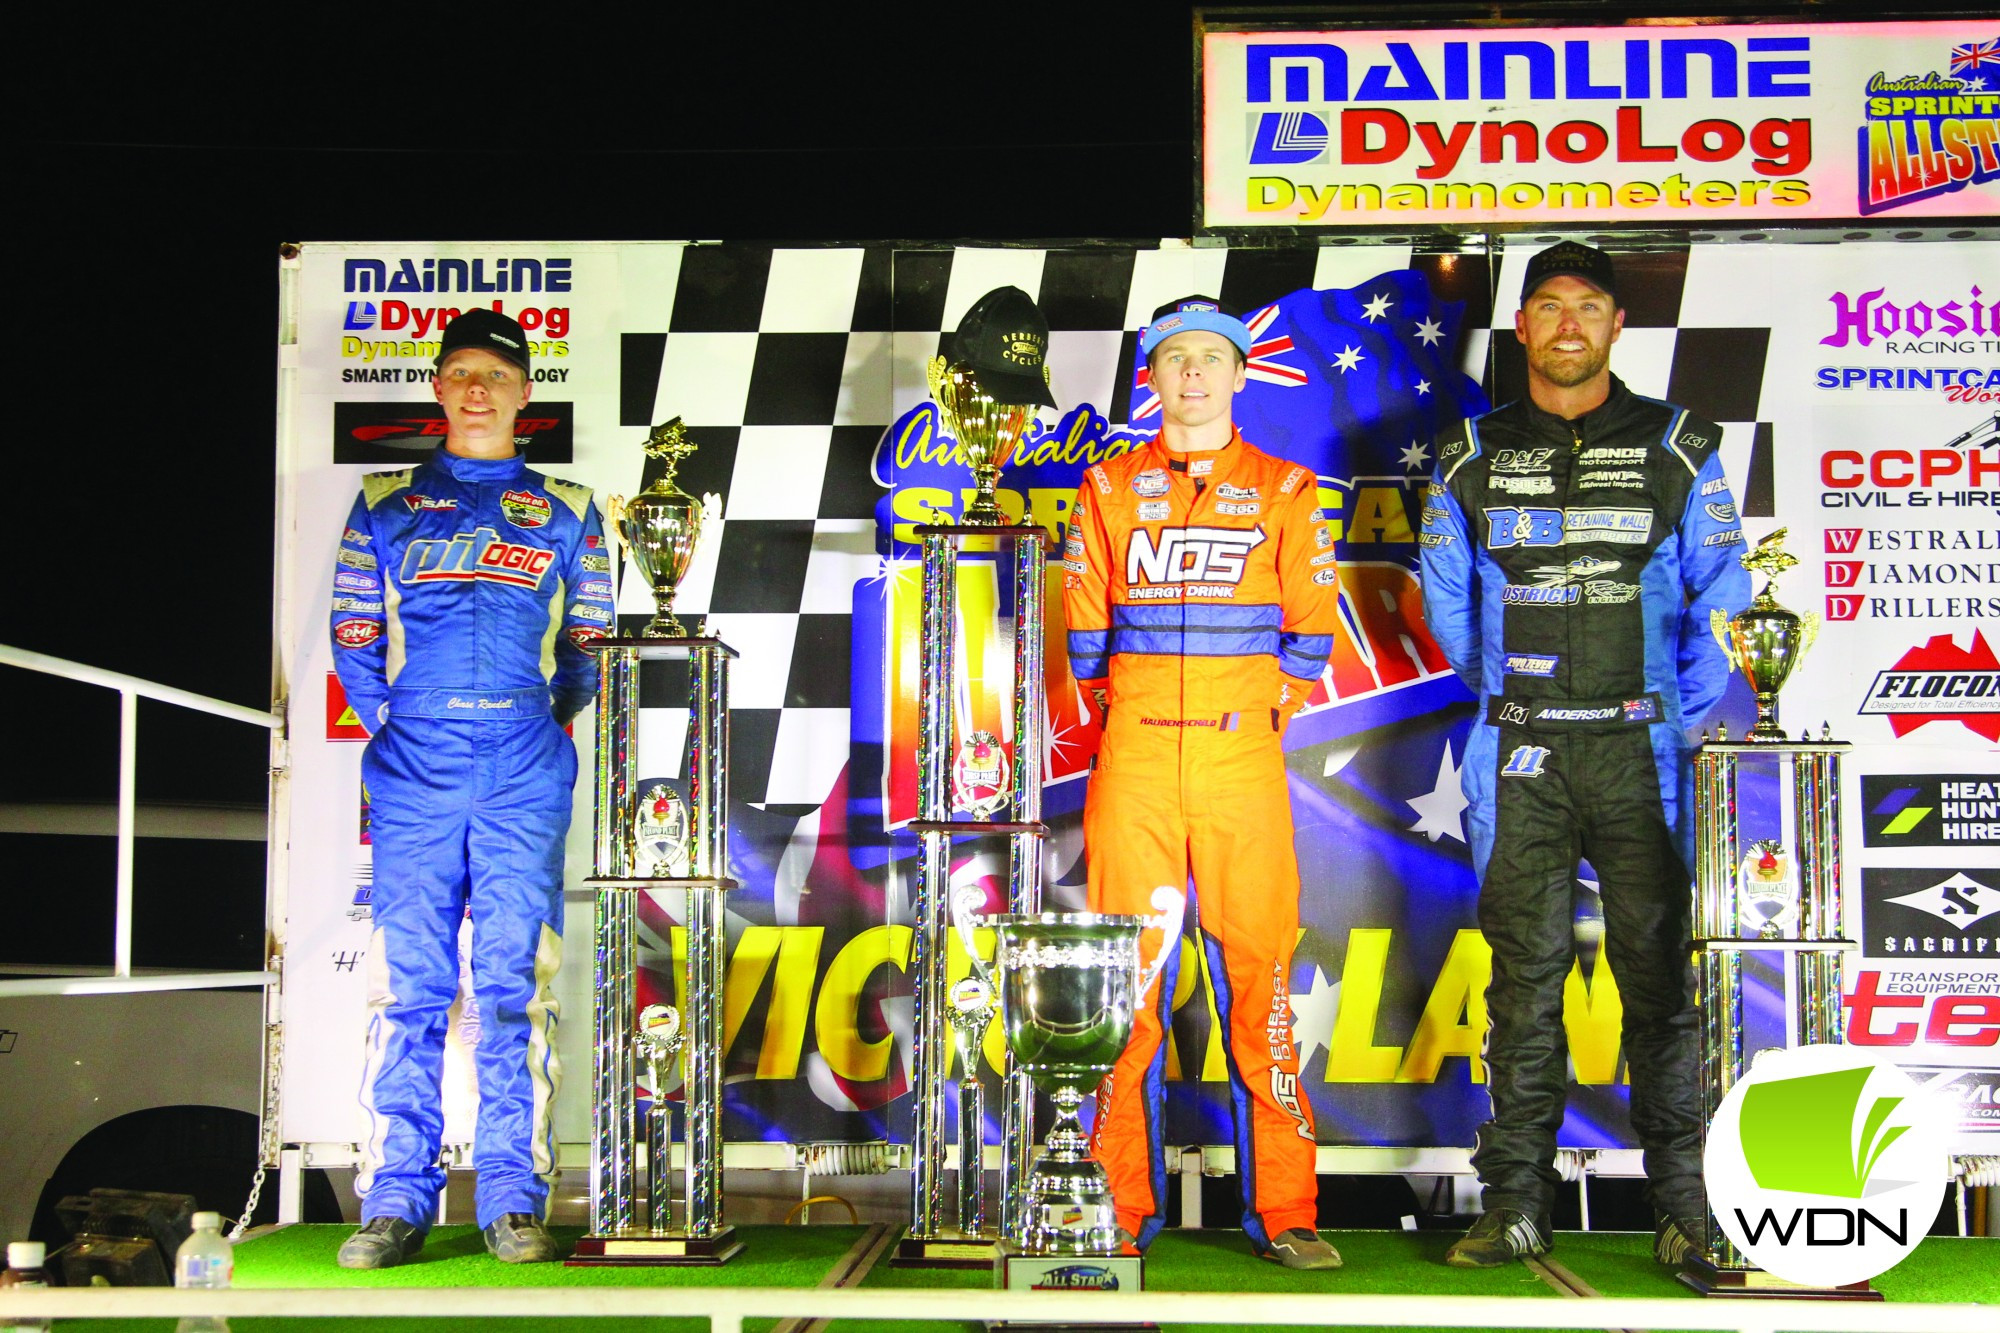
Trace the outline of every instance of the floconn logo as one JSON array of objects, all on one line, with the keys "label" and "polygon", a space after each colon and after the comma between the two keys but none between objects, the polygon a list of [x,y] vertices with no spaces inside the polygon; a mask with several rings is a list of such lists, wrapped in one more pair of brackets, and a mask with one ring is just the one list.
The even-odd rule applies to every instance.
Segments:
[{"label": "floconn logo", "polygon": [[1703,1163],[1715,1220],[1748,1260],[1779,1278],[1806,1286],[1831,1287],[1869,1280],[1905,1259],[1923,1239],[1936,1214],[1948,1175],[1944,1147],[1950,1138],[1950,1122],[1893,1062],[1839,1044],[1766,1051],[1725,1097],[1709,1129]]}]

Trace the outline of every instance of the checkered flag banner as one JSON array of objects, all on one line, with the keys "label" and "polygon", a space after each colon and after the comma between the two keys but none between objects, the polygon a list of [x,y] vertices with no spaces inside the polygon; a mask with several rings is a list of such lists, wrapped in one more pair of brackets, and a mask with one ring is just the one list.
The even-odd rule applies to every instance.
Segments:
[{"label": "checkered flag banner", "polygon": [[[1059,529],[1083,465],[1156,432],[1160,413],[1137,353],[1138,332],[1164,301],[1200,292],[1245,315],[1255,340],[1236,417],[1248,440],[1311,467],[1339,541],[1343,623],[1326,677],[1286,737],[1306,925],[1289,982],[1303,1077],[1326,1142],[1462,1146],[1485,1113],[1478,1081],[1480,966],[1460,938],[1477,927],[1459,774],[1471,702],[1422,627],[1414,542],[1437,435],[1461,416],[1523,395],[1527,366],[1513,327],[1523,266],[1550,237],[1408,245],[1103,243],[1051,246],[649,244],[311,245],[287,269],[298,313],[280,473],[289,514],[280,626],[295,719],[327,714],[323,736],[294,729],[284,1135],[292,1142],[352,1142],[369,927],[358,762],[364,733],[338,698],[324,629],[336,538],[362,472],[417,461],[440,437],[427,380],[440,322],[470,305],[498,305],[529,328],[536,385],[521,424],[531,466],[608,494],[634,494],[656,475],[639,448],[650,425],[679,416],[697,445],[677,484],[724,501],[676,604],[740,651],[731,679],[731,944],[726,1133],[741,1138],[903,1138],[908,1125],[908,930],[914,854],[905,781],[913,751],[911,526],[956,515],[971,484],[928,404],[923,367],[980,295],[1011,284],[1033,295],[1048,321],[1053,409],[1001,478],[1003,505]],[[1913,762],[1879,746],[1924,743],[1951,756],[1919,774],[1990,768],[1990,713],[1971,701],[1924,710],[1898,702],[1934,675],[1993,673],[1992,515],[2000,376],[1983,345],[2000,323],[1976,276],[1989,244],[1711,245],[1658,238],[1621,250],[1615,251],[1625,323],[1611,365],[1636,393],[1669,399],[1724,425],[1723,461],[1752,537],[1786,523],[1803,564],[1779,589],[1787,603],[1824,612],[1827,630],[1786,694],[1788,710],[1856,740],[1858,768]],[[1081,907],[1085,870],[1079,817],[1095,738],[1051,635],[1048,902]],[[1176,1012],[1167,1130],[1185,1142],[1228,1142],[1222,1046],[1196,958],[1194,989]],[[1571,1014],[1578,1082],[1570,1113],[1596,1143],[1629,1142],[1615,1026]],[[641,910],[651,943],[641,998],[679,995],[673,902]],[[589,873],[587,787],[571,827],[570,876]],[[620,625],[635,629],[651,602],[629,571],[620,581]],[[954,860],[955,881],[990,882],[999,871],[975,844]],[[588,968],[571,964],[557,982],[573,1013],[588,1012]],[[564,1094],[565,1138],[586,1137],[580,1101]],[[1344,1005],[1373,1006],[1373,1025],[1356,1041]],[[1960,587],[1910,586],[1948,563]],[[1732,730],[1752,715],[1748,694],[1731,694]]]}]

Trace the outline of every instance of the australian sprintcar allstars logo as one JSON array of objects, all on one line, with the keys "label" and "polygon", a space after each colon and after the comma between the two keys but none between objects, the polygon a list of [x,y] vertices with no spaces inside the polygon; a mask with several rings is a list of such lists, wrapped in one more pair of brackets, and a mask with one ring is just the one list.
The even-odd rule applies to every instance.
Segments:
[{"label": "australian sprintcar allstars logo", "polygon": [[1980,630],[1974,629],[1969,647],[1961,648],[1952,635],[1938,635],[1902,654],[1891,667],[1877,673],[1858,712],[1886,716],[1895,735],[1901,737],[1931,722],[1956,722],[1991,741],[2000,742],[2000,662]]},{"label": "australian sprintcar allstars logo", "polygon": [[[1996,120],[2000,120],[2000,92],[1994,88],[2000,69],[2000,54],[1994,41],[1973,39],[1949,48],[1949,74],[1930,71],[1893,76],[1879,71],[1866,81],[1863,124],[1858,131],[1858,207],[1863,216],[1897,208],[2000,178],[2000,156],[1996,156]],[[1940,48],[1935,52],[1940,65],[1947,53]]]}]

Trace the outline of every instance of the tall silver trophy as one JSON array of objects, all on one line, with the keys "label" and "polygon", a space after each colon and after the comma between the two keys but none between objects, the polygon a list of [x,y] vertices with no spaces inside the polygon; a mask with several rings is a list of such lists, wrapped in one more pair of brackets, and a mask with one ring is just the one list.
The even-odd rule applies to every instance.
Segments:
[{"label": "tall silver trophy", "polygon": [[[909,826],[921,839],[911,963],[913,983],[911,1224],[892,1262],[906,1266],[992,1267],[1000,1238],[1018,1212],[1032,1143],[1033,1085],[1009,1063],[1001,1079],[998,1227],[989,1223],[984,1203],[983,1092],[977,1058],[961,1059],[957,1133],[958,1207],[953,1217],[946,1194],[949,1139],[947,1073],[956,1032],[961,1052],[976,1057],[993,997],[951,992],[947,963],[953,847],[973,837],[1006,839],[1008,912],[1032,913],[1040,907],[1042,864],[1041,784],[1044,761],[1044,604],[1048,533],[1039,525],[1006,523],[993,488],[1043,405],[1054,406],[1043,364],[1047,325],[1024,291],[1003,287],[976,301],[927,373],[942,430],[956,442],[956,457],[970,466],[976,483],[961,522],[918,526],[922,555],[918,770],[919,818]],[[995,630],[1013,639],[1011,693],[997,700],[961,688],[959,590],[963,579],[992,578],[1002,623]]]},{"label": "tall silver trophy", "polygon": [[[1091,1155],[1079,1118],[1082,1102],[1110,1072],[1128,1042],[1136,1014],[1159,979],[1170,950],[1178,949],[1184,894],[1164,886],[1154,894],[1155,917],[1073,913],[1019,914],[986,919],[996,929],[995,967],[1006,1041],[1020,1069],[1054,1102],[1055,1120],[1025,1182],[1021,1226],[1003,1244],[998,1284],[1009,1289],[1143,1290],[1143,1257],[1120,1253],[1116,1208],[1104,1168]],[[1151,962],[1142,966],[1142,932],[1157,927],[1162,941]]]},{"label": "tall silver trophy", "polygon": [[[1695,757],[1696,866],[1692,916],[1705,1125],[1761,1050],[1842,1041],[1842,961],[1858,945],[1846,937],[1842,897],[1841,762],[1848,745],[1825,734],[1788,741],[1777,726],[1777,695],[1815,636],[1817,617],[1796,615],[1775,603],[1772,580],[1797,560],[1784,552],[1782,528],[1742,556],[1744,567],[1767,575],[1766,585],[1750,606],[1727,621],[1716,611],[1712,627],[1732,665],[1743,671],[1757,697],[1758,720],[1743,741],[1705,738]],[[1866,1282],[1843,1288],[1805,1288],[1784,1282],[1750,1264],[1708,1216],[1702,1251],[1685,1264],[1679,1280],[1706,1295],[1879,1300]]]},{"label": "tall silver trophy", "polygon": [[[726,1262],[744,1247],[722,1219],[722,1031],[724,967],[723,896],[735,883],[726,877],[728,822],[728,669],[736,651],[714,637],[684,635],[671,612],[672,597],[694,556],[702,508],[671,487],[671,467],[693,450],[676,420],[653,429],[647,453],[667,461],[666,478],[629,504],[611,501],[614,532],[653,589],[658,613],[637,638],[603,638],[589,645],[600,654],[595,771],[594,874],[585,881],[595,894],[594,1026],[591,1227],[568,1262],[573,1265],[712,1265]],[[636,1001],[638,894],[663,890],[685,897],[687,989],[676,1008],[652,1004],[641,1016]],[[640,682],[642,669],[684,676],[689,717],[685,799],[664,783],[640,784]],[[682,1217],[674,1225],[668,1074],[677,1055],[683,1067]],[[640,1067],[651,1098],[640,1134]]]}]

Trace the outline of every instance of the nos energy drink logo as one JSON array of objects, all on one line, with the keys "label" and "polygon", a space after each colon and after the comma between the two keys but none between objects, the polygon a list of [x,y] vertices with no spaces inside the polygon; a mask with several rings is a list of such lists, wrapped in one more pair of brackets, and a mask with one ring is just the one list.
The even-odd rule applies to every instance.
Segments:
[{"label": "nos energy drink logo", "polygon": [[1938,1209],[1948,1172],[1944,1148],[1950,1137],[1950,1110],[1941,1099],[1928,1099],[1896,1065],[1842,1045],[1766,1051],[1725,1097],[1710,1128],[1704,1159],[1705,1179],[1716,1221],[1748,1260],[1787,1282],[1829,1288],[1870,1280],[1906,1258],[1927,1233]]}]

